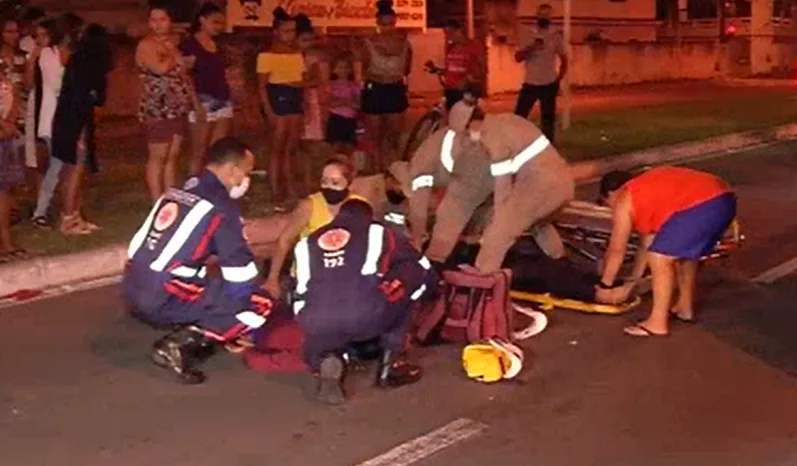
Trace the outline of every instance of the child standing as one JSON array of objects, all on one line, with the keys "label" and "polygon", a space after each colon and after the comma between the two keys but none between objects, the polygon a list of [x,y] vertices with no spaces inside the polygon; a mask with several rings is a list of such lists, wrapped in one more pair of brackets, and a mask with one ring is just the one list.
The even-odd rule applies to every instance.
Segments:
[{"label": "child standing", "polygon": [[357,143],[357,118],[360,106],[360,86],[353,80],[353,69],[350,57],[343,56],[336,59],[333,66],[331,80],[329,86],[329,117],[326,132],[326,140],[333,146],[336,153],[352,155]]}]

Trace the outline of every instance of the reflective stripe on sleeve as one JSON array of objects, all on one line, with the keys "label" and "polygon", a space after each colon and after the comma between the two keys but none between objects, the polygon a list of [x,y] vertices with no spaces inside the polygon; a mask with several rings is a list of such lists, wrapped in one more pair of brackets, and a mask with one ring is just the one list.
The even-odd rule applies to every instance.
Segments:
[{"label": "reflective stripe on sleeve", "polygon": [[158,200],[141,227],[136,233],[130,243],[128,250],[128,258],[132,259],[137,251],[138,251],[143,244],[149,231],[155,216],[161,206],[163,197]]},{"label": "reflective stripe on sleeve", "polygon": [[294,250],[296,266],[296,293],[300,295],[306,293],[308,284],[310,277],[310,269],[309,246],[306,238],[298,242]]},{"label": "reflective stripe on sleeve", "polygon": [[456,134],[453,130],[448,130],[444,136],[442,144],[440,158],[441,156],[441,162],[446,171],[452,173],[454,168],[453,149],[453,145]]},{"label": "reflective stripe on sleeve", "polygon": [[424,293],[426,290],[426,286],[427,285],[423,284],[410,296],[411,300],[415,301],[419,299]]},{"label": "reflective stripe on sleeve", "polygon": [[411,188],[413,192],[425,188],[430,188],[434,186],[434,177],[431,175],[420,175],[413,180]]},{"label": "reflective stripe on sleeve", "polygon": [[369,227],[367,252],[365,260],[361,270],[361,275],[372,275],[377,273],[378,267],[378,262],[382,254],[383,249],[384,231],[384,227],[380,225],[374,224]]},{"label": "reflective stripe on sleeve", "polygon": [[516,174],[522,167],[526,163],[547,149],[550,145],[550,141],[542,134],[531,144],[513,158],[491,164],[490,169],[492,177],[497,177],[512,174]]},{"label": "reflective stripe on sleeve", "polygon": [[241,283],[249,281],[257,277],[258,275],[258,270],[256,264],[253,262],[249,262],[246,266],[236,267],[221,267],[222,276],[225,280],[230,282]]}]

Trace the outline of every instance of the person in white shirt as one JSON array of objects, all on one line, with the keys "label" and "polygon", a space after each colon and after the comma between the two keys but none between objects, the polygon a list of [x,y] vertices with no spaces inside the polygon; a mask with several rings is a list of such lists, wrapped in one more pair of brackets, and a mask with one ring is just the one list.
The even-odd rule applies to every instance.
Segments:
[{"label": "person in white shirt", "polygon": [[26,108],[24,143],[25,164],[27,171],[27,178],[28,190],[32,193],[38,193],[42,178],[42,174],[39,169],[45,163],[39,163],[40,153],[37,149],[36,136],[36,96],[34,67],[39,53],[36,49],[41,49],[41,40],[46,39],[46,30],[40,26],[45,21],[45,14],[43,10],[34,7],[30,9],[23,15],[20,25],[23,36],[20,41],[19,48],[26,54],[27,62],[24,84],[28,92],[28,96]]}]

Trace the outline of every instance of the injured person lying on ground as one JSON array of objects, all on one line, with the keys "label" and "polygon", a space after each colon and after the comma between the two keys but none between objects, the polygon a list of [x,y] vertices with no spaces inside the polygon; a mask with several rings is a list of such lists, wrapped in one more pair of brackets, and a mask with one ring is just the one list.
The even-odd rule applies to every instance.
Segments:
[{"label": "injured person lying on ground", "polygon": [[[408,239],[372,219],[374,213],[367,201],[349,200],[344,202],[334,220],[298,243],[294,251],[296,270],[296,284],[293,302],[296,326],[290,323],[290,317],[281,323],[277,334],[267,331],[263,335],[272,341],[258,342],[259,352],[250,352],[245,357],[250,367],[263,368],[271,364],[275,371],[298,368],[296,344],[301,344],[301,359],[315,376],[315,397],[323,403],[336,404],[345,402],[343,383],[346,355],[353,344],[378,339],[381,351],[375,385],[385,388],[405,385],[420,380],[420,368],[407,362],[404,358],[414,306],[425,295],[434,290],[438,278],[428,261],[412,247]],[[281,348],[275,348],[273,340],[278,337],[286,339]],[[275,349],[280,355],[274,358]]]},{"label": "injured person lying on ground", "polygon": [[[566,258],[554,259],[543,252],[531,237],[521,237],[507,252],[502,267],[512,271],[511,290],[540,294],[547,293],[559,299],[569,299],[589,303],[614,303],[616,293],[613,288],[604,289],[596,286],[600,281],[599,275],[582,270]],[[474,264],[480,249],[479,245],[459,242],[446,263],[438,266],[445,269]]]}]

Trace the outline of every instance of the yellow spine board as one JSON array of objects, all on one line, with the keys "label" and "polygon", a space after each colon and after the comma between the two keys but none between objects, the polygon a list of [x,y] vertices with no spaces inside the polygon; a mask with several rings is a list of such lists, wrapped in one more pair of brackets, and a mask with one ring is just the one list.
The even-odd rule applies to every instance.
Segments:
[{"label": "yellow spine board", "polygon": [[510,291],[511,298],[519,301],[530,302],[538,304],[542,310],[551,310],[556,308],[579,311],[589,313],[594,313],[616,315],[622,314],[627,312],[640,304],[641,300],[638,296],[633,302],[620,305],[590,303],[569,299],[562,299],[554,297],[549,294],[540,294],[517,291]]}]

